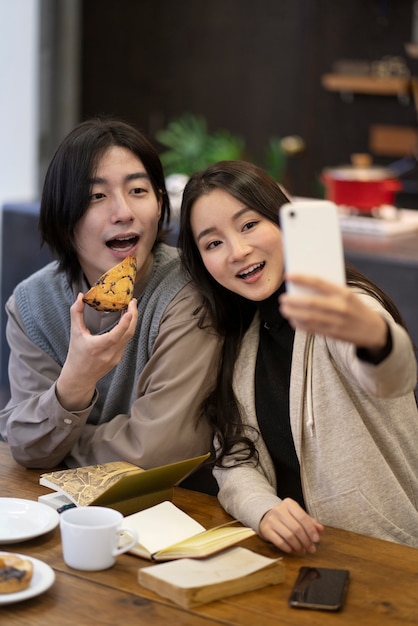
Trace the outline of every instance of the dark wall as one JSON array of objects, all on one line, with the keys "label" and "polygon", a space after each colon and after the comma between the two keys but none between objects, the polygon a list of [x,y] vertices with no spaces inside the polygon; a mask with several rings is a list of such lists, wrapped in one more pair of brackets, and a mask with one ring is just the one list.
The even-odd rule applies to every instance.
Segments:
[{"label": "dark wall", "polygon": [[316,195],[320,192],[318,180],[322,168],[348,162],[351,153],[368,150],[368,129],[371,122],[416,126],[416,113],[412,102],[408,105],[401,104],[395,96],[356,95],[350,104],[343,101],[338,94],[324,90],[320,83],[321,74],[331,71],[334,60],[345,59],[375,61],[387,55],[404,57],[413,74],[418,74],[417,63],[406,56],[404,44],[411,40],[413,0],[228,0],[205,2],[197,0],[85,0],[83,5],[82,102],[82,118],[101,113],[117,115],[137,124],[153,139],[156,130],[185,111],[205,116],[211,130],[225,128],[244,137],[250,158],[261,162],[268,138],[272,136],[300,135],[306,141],[306,151],[288,161],[290,191],[302,195]]}]

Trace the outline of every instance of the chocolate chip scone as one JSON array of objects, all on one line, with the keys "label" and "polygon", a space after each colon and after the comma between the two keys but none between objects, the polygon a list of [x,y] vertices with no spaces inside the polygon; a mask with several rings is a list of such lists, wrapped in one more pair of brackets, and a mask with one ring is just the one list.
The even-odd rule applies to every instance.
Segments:
[{"label": "chocolate chip scone", "polygon": [[131,255],[102,275],[95,284],[83,297],[83,301],[95,309],[99,311],[109,312],[122,310],[127,307],[133,296],[137,267],[136,258]]}]

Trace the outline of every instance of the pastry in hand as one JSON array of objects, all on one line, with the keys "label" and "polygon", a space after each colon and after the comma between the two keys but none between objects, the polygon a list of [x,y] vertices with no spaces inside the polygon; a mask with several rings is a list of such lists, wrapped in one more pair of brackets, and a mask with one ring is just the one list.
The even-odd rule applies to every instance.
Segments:
[{"label": "pastry in hand", "polygon": [[83,297],[83,301],[98,311],[110,312],[123,310],[127,307],[133,296],[137,267],[136,258],[131,255],[102,275],[95,284]]},{"label": "pastry in hand", "polygon": [[0,556],[0,593],[8,594],[24,590],[29,586],[33,573],[33,566],[32,561],[11,553],[2,553]]}]

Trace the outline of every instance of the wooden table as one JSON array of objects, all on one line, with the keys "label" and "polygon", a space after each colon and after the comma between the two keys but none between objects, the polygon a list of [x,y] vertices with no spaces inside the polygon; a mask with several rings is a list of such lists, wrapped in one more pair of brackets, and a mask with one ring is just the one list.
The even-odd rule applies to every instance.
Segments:
[{"label": "wooden table", "polygon": [[[316,555],[301,558],[285,556],[286,579],[284,583],[208,604],[192,610],[185,610],[139,586],[137,579],[138,568],[146,566],[150,563],[128,554],[120,556],[113,568],[99,572],[84,572],[72,570],[65,565],[62,558],[59,527],[45,535],[17,544],[0,546],[0,549],[21,553],[43,560],[55,570],[57,580],[48,591],[34,598],[11,605],[0,606],[0,622],[5,625],[38,626],[82,626],[90,624],[127,626],[131,624],[175,626],[209,626],[215,624],[253,626],[277,626],[296,625],[323,626],[328,624],[370,626],[381,626],[418,624],[418,550],[336,529],[329,528],[325,530]],[[351,578],[345,606],[341,614],[289,608],[287,601],[291,587],[300,566],[306,564],[350,569]],[[6,444],[0,442],[0,497],[18,497],[32,500],[49,491],[38,484],[40,471],[23,469],[13,461]],[[214,497],[184,489],[176,488],[174,503],[208,528],[229,519]],[[245,541],[242,545],[271,557],[277,556],[277,551],[256,536]]]}]

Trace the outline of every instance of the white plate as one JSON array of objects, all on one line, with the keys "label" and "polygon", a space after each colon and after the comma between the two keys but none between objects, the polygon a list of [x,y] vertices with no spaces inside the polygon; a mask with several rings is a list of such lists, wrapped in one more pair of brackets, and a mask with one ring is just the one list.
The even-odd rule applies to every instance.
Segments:
[{"label": "white plate", "polygon": [[30,560],[33,564],[33,575],[29,586],[25,590],[7,594],[0,593],[0,606],[25,600],[41,594],[51,587],[55,580],[55,572],[49,565],[35,558],[19,554],[20,557]]},{"label": "white plate", "polygon": [[59,514],[52,508],[44,504],[34,501],[16,498],[0,498],[0,544],[14,543],[30,539],[46,533],[55,528],[59,523]]}]

